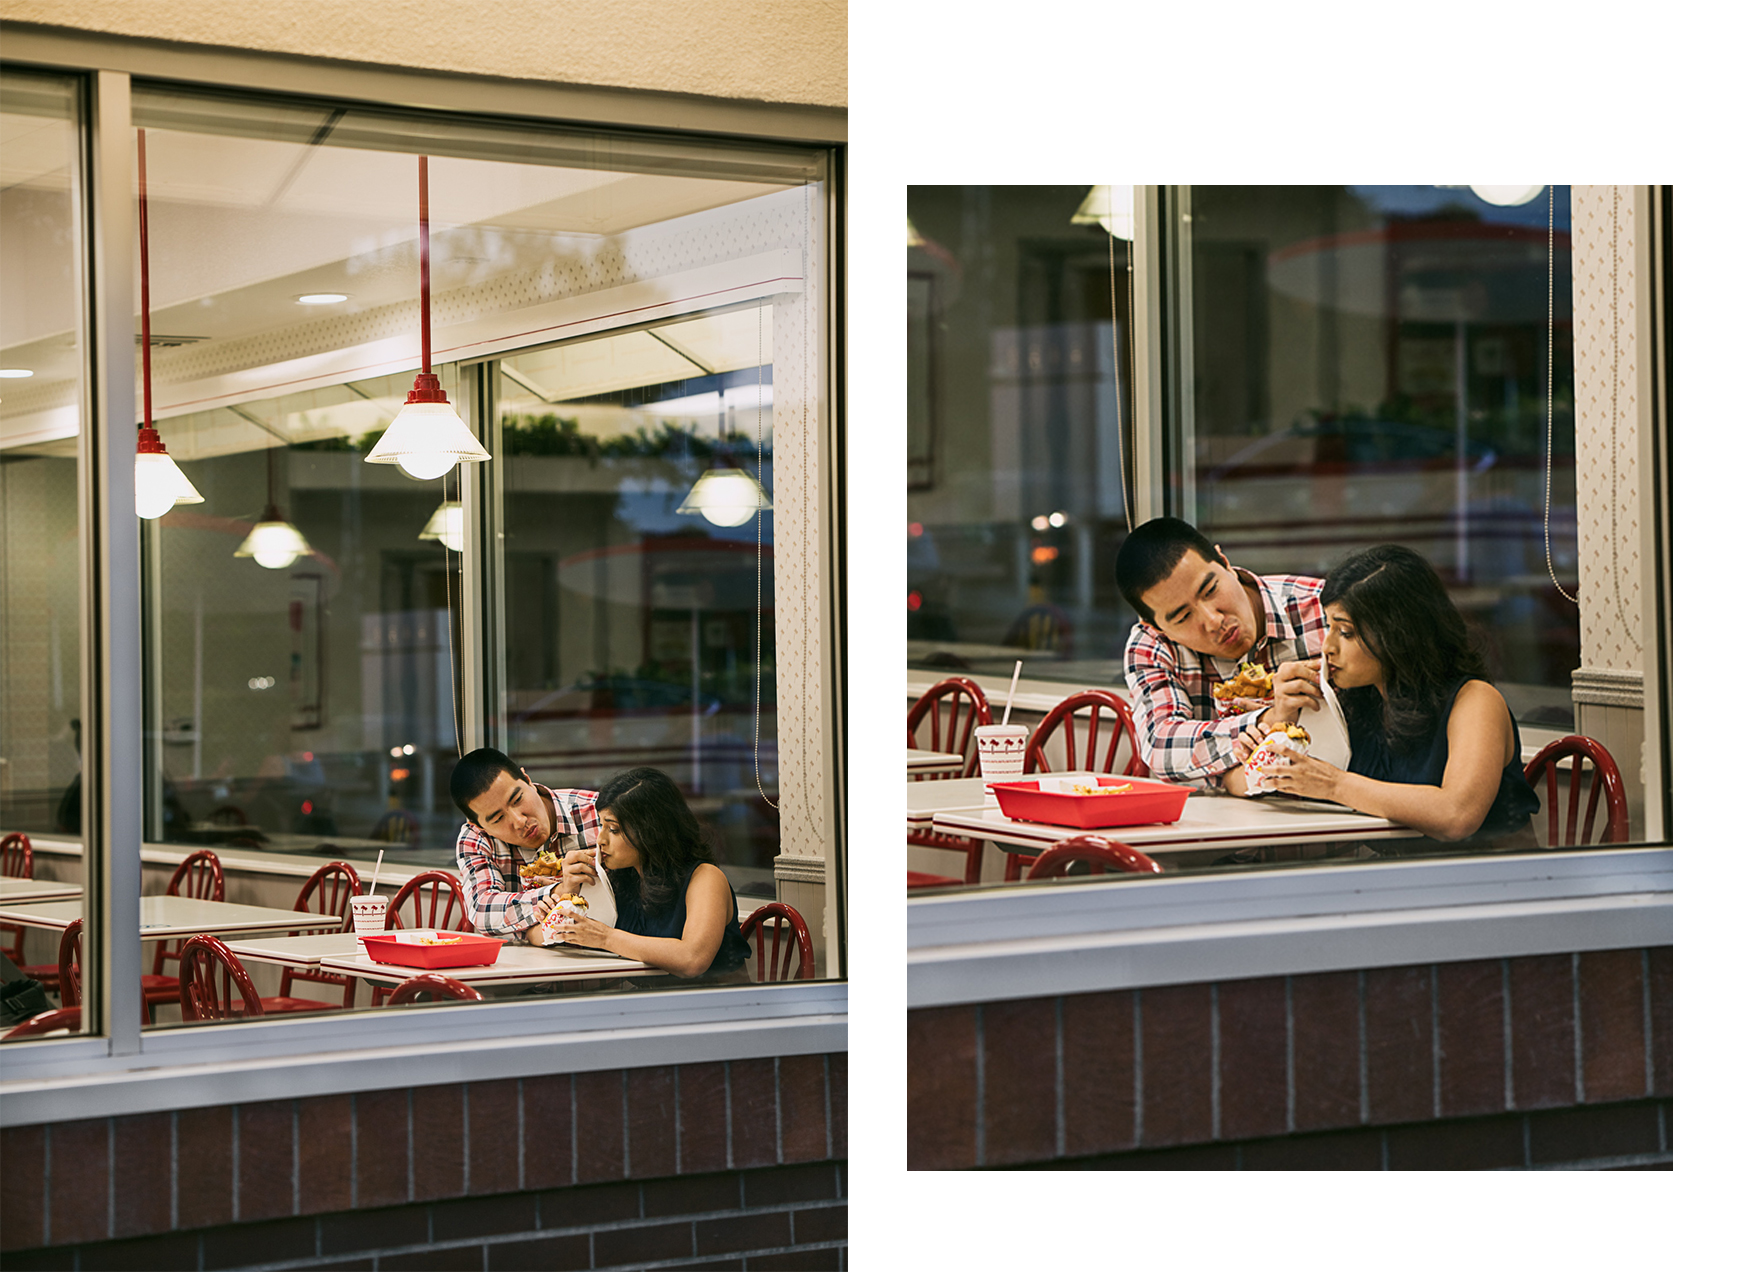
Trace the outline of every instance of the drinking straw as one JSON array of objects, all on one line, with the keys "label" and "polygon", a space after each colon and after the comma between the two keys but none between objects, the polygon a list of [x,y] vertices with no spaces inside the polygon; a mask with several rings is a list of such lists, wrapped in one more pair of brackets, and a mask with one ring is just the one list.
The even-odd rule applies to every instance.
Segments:
[{"label": "drinking straw", "polygon": [[376,866],[373,874],[371,878],[371,884],[369,894],[371,896],[375,895],[376,884],[380,867],[384,858],[384,846],[378,853]]},{"label": "drinking straw", "polygon": [[1014,670],[1002,720],[1003,727],[1008,725],[1013,703],[1013,699],[1023,664],[1021,660],[1016,660]]}]

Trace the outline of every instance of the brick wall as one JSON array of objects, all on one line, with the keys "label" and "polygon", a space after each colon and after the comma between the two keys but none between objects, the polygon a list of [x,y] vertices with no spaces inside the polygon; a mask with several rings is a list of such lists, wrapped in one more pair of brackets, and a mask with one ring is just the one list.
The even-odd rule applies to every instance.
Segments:
[{"label": "brick wall", "polygon": [[1671,1160],[1671,946],[1254,979],[962,1005],[911,1011],[908,1026],[909,1169],[1036,1166],[1227,1168],[1470,1168],[1658,1164]]},{"label": "brick wall", "polygon": [[0,1133],[0,1242],[6,1268],[151,1266],[196,1268],[306,1265],[360,1267],[531,1267],[700,1266],[814,1269],[844,1267],[847,1058],[838,1053],[499,1080],[223,1106],[10,1128]]}]

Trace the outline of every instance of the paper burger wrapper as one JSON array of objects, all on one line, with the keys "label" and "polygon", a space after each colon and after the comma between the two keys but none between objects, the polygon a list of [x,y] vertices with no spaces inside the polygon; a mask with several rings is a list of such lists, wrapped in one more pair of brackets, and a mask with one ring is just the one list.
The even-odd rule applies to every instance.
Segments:
[{"label": "paper burger wrapper", "polygon": [[588,905],[583,898],[565,897],[557,901],[542,921],[543,943],[548,944],[566,941],[568,932],[575,918],[590,917]]},{"label": "paper burger wrapper", "polygon": [[1277,790],[1268,777],[1268,771],[1289,764],[1293,755],[1305,755],[1309,753],[1309,744],[1304,740],[1291,737],[1283,730],[1278,729],[1269,733],[1245,762],[1248,793]]}]

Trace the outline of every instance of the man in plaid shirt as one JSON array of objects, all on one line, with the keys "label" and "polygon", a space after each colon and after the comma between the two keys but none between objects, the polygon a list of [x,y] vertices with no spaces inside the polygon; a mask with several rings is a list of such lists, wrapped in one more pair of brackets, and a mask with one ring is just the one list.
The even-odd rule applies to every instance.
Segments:
[{"label": "man in plaid shirt", "polygon": [[[1323,580],[1291,575],[1260,576],[1232,567],[1223,552],[1186,521],[1164,516],[1137,527],[1121,546],[1115,567],[1119,590],[1140,616],[1126,643],[1125,670],[1142,758],[1156,777],[1197,786],[1218,786],[1222,775],[1240,762],[1235,739],[1254,724],[1273,725],[1297,720],[1301,710],[1323,701],[1315,679],[1326,626],[1320,599]],[[1234,677],[1241,662],[1257,663],[1274,676],[1274,702],[1235,698],[1237,713],[1221,718],[1213,687]]]},{"label": "man in plaid shirt", "polygon": [[521,887],[519,865],[535,858],[540,850],[552,851],[564,860],[562,881],[568,892],[577,893],[581,885],[597,880],[592,856],[574,851],[597,846],[600,826],[594,792],[575,789],[553,789],[531,782],[523,769],[499,751],[482,747],[463,756],[450,778],[450,794],[468,819],[457,841],[457,859],[468,917],[478,933],[510,939],[534,939],[538,921],[534,908],[538,900],[552,891],[557,881],[530,889]]}]

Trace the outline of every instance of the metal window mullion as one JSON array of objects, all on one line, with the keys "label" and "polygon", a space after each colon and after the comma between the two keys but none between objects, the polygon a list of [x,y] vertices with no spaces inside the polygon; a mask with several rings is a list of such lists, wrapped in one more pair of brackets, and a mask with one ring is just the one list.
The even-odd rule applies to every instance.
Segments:
[{"label": "metal window mullion", "polygon": [[496,409],[499,359],[461,368],[460,412],[469,414],[468,424],[492,458],[482,463],[460,466],[461,496],[464,508],[463,531],[465,546],[461,568],[464,647],[462,753],[483,746],[505,748],[506,703],[503,508],[503,467],[502,432]]},{"label": "metal window mullion", "polygon": [[97,1030],[109,1037],[111,1054],[130,1055],[140,1052],[140,948],[139,925],[142,770],[140,540],[133,481],[136,415],[134,351],[134,171],[129,74],[99,70],[90,79],[88,214],[90,253],[91,409],[80,435],[82,653],[85,671],[81,690],[85,861],[86,967],[97,972],[86,985],[87,1009],[95,1008]]},{"label": "metal window mullion", "polygon": [[1132,277],[1131,294],[1131,481],[1133,516],[1137,525],[1164,513],[1165,461],[1164,427],[1167,416],[1163,400],[1168,378],[1165,373],[1163,302],[1166,281],[1163,263],[1167,234],[1162,187],[1138,186],[1134,203],[1134,236],[1131,246]]}]

